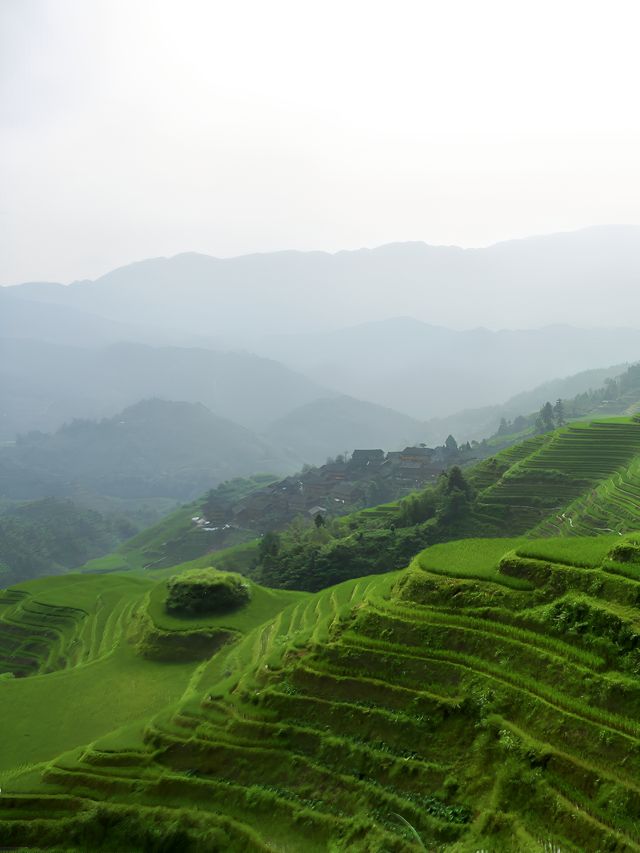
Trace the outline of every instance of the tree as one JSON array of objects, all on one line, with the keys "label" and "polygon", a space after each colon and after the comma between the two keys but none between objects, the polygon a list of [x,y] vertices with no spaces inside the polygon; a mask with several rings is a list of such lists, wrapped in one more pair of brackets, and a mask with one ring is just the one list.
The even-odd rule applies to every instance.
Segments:
[{"label": "tree", "polygon": [[606,395],[606,399],[610,400],[614,400],[618,398],[619,394],[619,388],[618,384],[615,379],[607,378],[605,381],[604,386]]},{"label": "tree", "polygon": [[563,426],[565,423],[565,415],[563,401],[559,398],[556,402],[553,408],[553,412],[556,426],[559,427]]},{"label": "tree", "polygon": [[273,531],[267,531],[260,541],[258,550],[260,563],[262,562],[267,558],[272,558],[277,556],[280,550],[281,541],[279,534]]},{"label": "tree", "polygon": [[541,409],[536,419],[536,431],[542,433],[552,431],[556,427],[555,420],[554,409],[550,402],[547,401]]},{"label": "tree", "polygon": [[398,516],[398,521],[401,526],[410,526],[419,524],[433,517],[437,509],[436,491],[432,488],[427,488],[422,493],[410,495],[402,500],[400,506],[400,512]]},{"label": "tree", "polygon": [[445,441],[445,449],[450,453],[454,453],[458,451],[458,445],[456,440],[450,433]]},{"label": "tree", "polygon": [[445,525],[450,525],[465,518],[468,514],[470,509],[470,504],[468,496],[465,492],[455,486],[447,493],[439,508],[438,520]]},{"label": "tree", "polygon": [[470,491],[468,482],[467,482],[461,469],[459,466],[453,466],[448,473],[445,491],[448,494],[455,490],[460,491],[468,497]]},{"label": "tree", "polygon": [[507,421],[505,417],[502,417],[499,426],[498,431],[498,435],[504,435],[508,434],[509,430],[509,426]]},{"label": "tree", "polygon": [[527,426],[527,421],[525,417],[519,414],[514,420],[512,424],[512,430],[517,433],[522,432]]},{"label": "tree", "polygon": [[317,529],[325,526],[325,520],[324,515],[319,511],[314,517],[314,523]]}]

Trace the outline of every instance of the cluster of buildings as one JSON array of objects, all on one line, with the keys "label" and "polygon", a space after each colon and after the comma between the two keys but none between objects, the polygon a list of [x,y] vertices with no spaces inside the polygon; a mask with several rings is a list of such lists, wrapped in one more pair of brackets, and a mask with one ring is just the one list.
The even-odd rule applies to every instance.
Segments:
[{"label": "cluster of buildings", "polygon": [[251,493],[232,504],[226,503],[212,492],[203,511],[208,525],[218,527],[229,524],[262,532],[283,526],[297,516],[334,516],[399,498],[434,481],[444,469],[459,462],[464,449],[443,447],[431,448],[422,445],[386,453],[380,449],[355,449],[349,459],[342,458],[283,479]]}]

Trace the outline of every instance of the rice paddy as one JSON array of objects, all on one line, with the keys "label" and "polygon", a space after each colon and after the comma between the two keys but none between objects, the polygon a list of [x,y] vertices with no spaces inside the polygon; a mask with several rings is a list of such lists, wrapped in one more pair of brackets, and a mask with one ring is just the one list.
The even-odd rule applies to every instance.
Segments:
[{"label": "rice paddy", "polygon": [[[0,674],[0,705],[5,737],[0,754],[0,842],[6,846],[68,850],[195,851],[339,851],[405,853],[412,851],[640,851],[640,575],[636,553],[635,501],[618,503],[639,466],[640,422],[620,419],[577,426],[531,440],[476,468],[473,486],[482,493],[484,518],[504,519],[510,538],[474,538],[428,547],[403,570],[348,581],[312,595],[253,588],[247,609],[213,618],[179,619],[164,612],[165,581],[173,570],[64,576],[16,586],[0,595]],[[167,663],[141,656],[137,635],[150,627],[180,644],[189,633],[225,631],[225,642],[205,658]],[[595,493],[610,531],[594,531]]]}]

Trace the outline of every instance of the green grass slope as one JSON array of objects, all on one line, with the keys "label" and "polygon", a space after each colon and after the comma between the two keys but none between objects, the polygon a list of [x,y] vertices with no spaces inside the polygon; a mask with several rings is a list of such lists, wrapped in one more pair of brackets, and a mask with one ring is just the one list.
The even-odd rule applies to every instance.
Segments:
[{"label": "green grass slope", "polygon": [[[200,558],[208,566],[210,558],[209,554],[215,550],[232,548],[254,537],[254,532],[237,528],[222,529],[213,533],[193,525],[192,518],[203,514],[207,494],[199,499],[184,505],[122,544],[115,552],[90,561],[83,567],[83,571],[96,572],[123,571],[130,569],[165,568]],[[233,501],[267,485],[273,481],[273,475],[258,474],[248,478],[236,478],[220,485],[209,493],[222,501]]]},{"label": "green grass slope", "polygon": [[[637,540],[609,537],[468,540],[426,549],[405,570],[352,580],[295,601],[199,665],[190,675],[177,669],[175,698],[150,703],[145,716],[111,734],[95,730],[75,747],[58,735],[59,755],[31,754],[32,767],[21,768],[17,749],[4,776],[0,804],[0,834],[7,844],[102,850],[412,851],[421,849],[460,851],[640,851],[640,612],[640,547]],[[14,688],[64,677],[65,670],[8,683]],[[83,708],[85,715],[96,708],[94,696]]]},{"label": "green grass slope", "polygon": [[[163,611],[167,571],[164,578],[150,578],[142,573],[91,575],[74,574],[28,582],[0,593],[0,714],[4,731],[12,733],[0,752],[0,781],[18,768],[31,767],[123,726],[146,721],[149,716],[179,699],[197,673],[202,659],[226,642],[233,642],[305,594],[267,590],[250,583],[251,603],[237,612],[193,620],[167,616]],[[150,642],[158,639],[162,639],[162,654],[146,654]]]}]

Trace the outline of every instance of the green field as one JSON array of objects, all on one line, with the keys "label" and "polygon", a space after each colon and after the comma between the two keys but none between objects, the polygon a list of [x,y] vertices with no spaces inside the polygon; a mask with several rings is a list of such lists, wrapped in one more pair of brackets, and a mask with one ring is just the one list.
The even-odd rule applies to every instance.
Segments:
[{"label": "green field", "polygon": [[[68,575],[25,583],[0,594],[0,675],[0,708],[6,737],[0,754],[0,841],[4,846],[81,851],[339,851],[405,853],[412,851],[640,851],[640,560],[633,507],[618,514],[617,491],[600,495],[612,531],[577,536],[578,524],[588,527],[576,503],[605,485],[631,481],[638,459],[639,422],[625,419],[570,427],[511,448],[472,472],[480,502],[476,525],[504,522],[510,537],[477,537],[432,545],[413,555],[406,568],[345,581],[314,594],[265,589],[252,582],[247,607],[216,617],[178,618],[165,612],[166,580],[181,568],[204,567],[205,557],[179,567]],[[230,550],[228,562],[253,559],[252,545]],[[393,508],[367,513],[376,526],[397,515]],[[209,559],[228,569],[224,552]]]},{"label": "green field", "polygon": [[[150,716],[181,697],[199,666],[192,661],[167,663],[144,659],[136,651],[133,633],[137,614],[146,613],[162,629],[178,632],[223,628],[240,636],[275,615],[292,601],[300,600],[302,593],[268,590],[252,584],[252,602],[237,613],[194,620],[177,618],[164,613],[165,582],[136,572],[94,576],[76,574],[36,580],[14,587],[0,599],[0,672],[14,672],[19,677],[0,680],[0,716],[13,735],[0,752],[0,778],[16,769],[40,763],[138,720],[142,725]],[[34,726],[34,712],[40,722]]]},{"label": "green field", "polygon": [[536,539],[521,538],[505,539],[468,539],[450,543],[437,544],[420,553],[414,562],[423,570],[453,577],[469,577],[510,585],[514,579],[506,577],[500,573],[500,561],[506,552],[513,550],[517,556],[558,563],[577,567],[600,568],[606,560],[610,550],[622,540],[616,535],[605,535],[598,537],[584,537]]},{"label": "green field", "polygon": [[[180,620],[163,613],[164,582],[140,574],[80,576],[26,584],[6,596],[1,624],[19,625],[17,609],[30,602],[31,625],[38,605],[62,608],[72,599],[84,618],[71,620],[65,630],[85,647],[71,666],[0,683],[3,720],[13,735],[1,758],[0,829],[10,844],[42,844],[80,850],[88,836],[94,849],[118,850],[126,837],[136,850],[159,849],[160,838],[174,838],[176,849],[409,851],[420,849],[412,828],[428,850],[640,850],[637,810],[640,799],[640,619],[637,582],[610,571],[609,552],[621,539],[608,538],[470,540],[434,546],[419,554],[407,570],[349,581],[313,595],[269,591],[252,585],[248,610],[212,620]],[[145,660],[126,639],[126,626],[138,606],[163,629],[176,632],[218,624],[239,634],[205,662],[170,664]],[[100,641],[87,621],[102,618],[105,629]]]},{"label": "green field", "polygon": [[[202,514],[206,496],[182,506],[158,522],[122,544],[115,553],[89,561],[82,570],[92,572],[121,571],[131,569],[164,568],[199,559],[203,565],[210,565],[210,552],[223,548],[230,556],[237,553],[237,558],[242,564],[243,556],[243,544],[255,536],[254,532],[235,528],[219,531],[212,536],[211,532],[194,527],[191,518]],[[218,498],[228,501],[236,500],[274,481],[274,476],[267,474],[257,474],[250,478],[238,478],[226,482],[217,487],[215,494]]]},{"label": "green field", "polygon": [[529,588],[526,583],[517,579],[501,576],[499,572],[499,561],[506,551],[516,547],[523,540],[519,539],[468,539],[452,543],[437,544],[420,553],[414,560],[415,565],[426,571],[451,577],[476,578],[482,580],[489,580],[509,586]]}]

